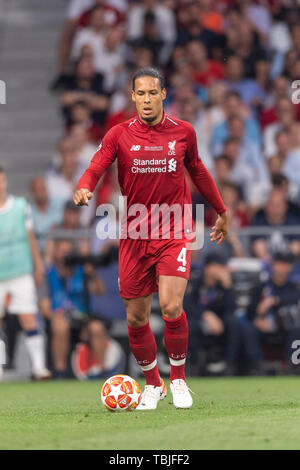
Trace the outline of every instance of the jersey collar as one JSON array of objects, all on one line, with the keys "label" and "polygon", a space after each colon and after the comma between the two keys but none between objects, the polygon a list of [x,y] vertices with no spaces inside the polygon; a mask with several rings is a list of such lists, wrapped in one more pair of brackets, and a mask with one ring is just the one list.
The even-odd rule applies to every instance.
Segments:
[{"label": "jersey collar", "polygon": [[163,112],[162,119],[161,119],[159,123],[158,122],[155,126],[151,126],[147,124],[140,120],[139,116],[137,116],[137,121],[142,128],[146,130],[159,130],[165,127],[166,119],[166,115],[164,111]]}]

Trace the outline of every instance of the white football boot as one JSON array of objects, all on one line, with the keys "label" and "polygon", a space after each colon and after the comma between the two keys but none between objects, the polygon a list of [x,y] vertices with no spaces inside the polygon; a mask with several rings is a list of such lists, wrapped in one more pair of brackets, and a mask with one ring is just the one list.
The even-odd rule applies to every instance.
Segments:
[{"label": "white football boot", "polygon": [[175,379],[177,380],[173,380],[170,384],[170,388],[173,398],[173,403],[176,408],[185,409],[185,408],[189,408],[192,406],[193,402],[192,395],[191,397],[190,390],[186,383],[183,379]]},{"label": "white football boot", "polygon": [[157,408],[157,405],[160,400],[164,399],[167,394],[167,389],[165,384],[163,380],[161,380],[161,386],[146,385],[142,394],[140,403],[139,404],[136,409],[137,410],[153,410]]},{"label": "white football boot", "polygon": [[51,373],[48,369],[44,368],[43,369],[34,371],[32,374],[32,380],[35,381],[44,381],[49,380],[52,378],[52,374]]}]

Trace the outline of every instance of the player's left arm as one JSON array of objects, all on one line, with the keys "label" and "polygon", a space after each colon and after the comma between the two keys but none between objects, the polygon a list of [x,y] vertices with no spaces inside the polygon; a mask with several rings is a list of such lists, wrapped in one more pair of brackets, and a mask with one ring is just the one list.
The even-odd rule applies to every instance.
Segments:
[{"label": "player's left arm", "polygon": [[39,285],[41,284],[44,278],[44,265],[42,257],[40,253],[38,245],[34,231],[33,221],[31,211],[31,207],[27,203],[26,210],[25,219],[25,223],[28,239],[29,244],[32,256],[34,267],[34,276],[36,284]]},{"label": "player's left arm", "polygon": [[197,141],[196,134],[192,126],[189,126],[187,140],[187,149],[184,163],[195,185],[201,194],[216,211],[218,215],[215,225],[212,227],[213,231],[210,235],[211,242],[216,241],[218,245],[224,241],[228,232],[228,217],[225,206],[217,187],[213,179],[201,160],[198,154]]}]

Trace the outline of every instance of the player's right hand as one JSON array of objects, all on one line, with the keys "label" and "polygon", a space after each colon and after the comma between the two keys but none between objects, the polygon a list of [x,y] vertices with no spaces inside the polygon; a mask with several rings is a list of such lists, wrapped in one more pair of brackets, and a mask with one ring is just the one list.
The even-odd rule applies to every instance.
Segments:
[{"label": "player's right hand", "polygon": [[89,204],[89,200],[92,199],[93,195],[93,193],[92,193],[87,189],[86,189],[83,188],[76,191],[74,196],[73,199],[74,203],[78,206],[82,206],[84,205],[88,206]]}]

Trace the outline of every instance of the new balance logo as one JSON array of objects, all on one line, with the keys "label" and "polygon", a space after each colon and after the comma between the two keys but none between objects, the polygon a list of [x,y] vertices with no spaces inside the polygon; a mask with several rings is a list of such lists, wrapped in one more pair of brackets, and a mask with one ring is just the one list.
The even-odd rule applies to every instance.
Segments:
[{"label": "new balance logo", "polygon": [[141,147],[140,145],[133,145],[130,150],[131,151],[139,151]]},{"label": "new balance logo", "polygon": [[169,160],[168,165],[168,172],[176,171],[177,162],[175,162],[177,161],[173,158]]},{"label": "new balance logo", "polygon": [[182,272],[186,272],[186,267],[182,266],[179,266],[177,270],[178,271]]}]

